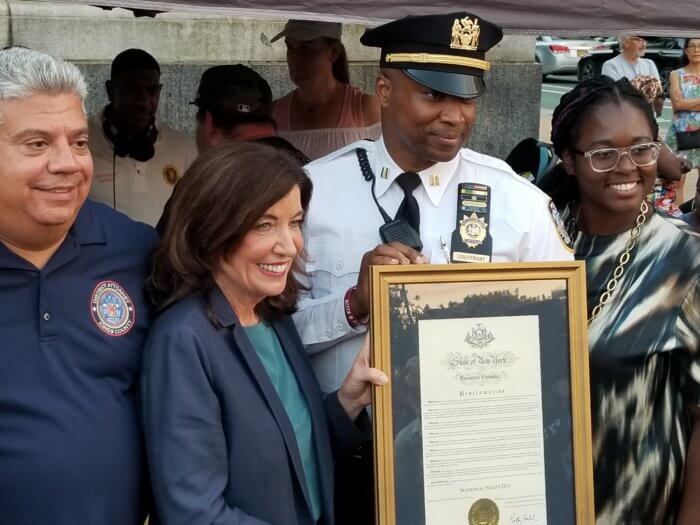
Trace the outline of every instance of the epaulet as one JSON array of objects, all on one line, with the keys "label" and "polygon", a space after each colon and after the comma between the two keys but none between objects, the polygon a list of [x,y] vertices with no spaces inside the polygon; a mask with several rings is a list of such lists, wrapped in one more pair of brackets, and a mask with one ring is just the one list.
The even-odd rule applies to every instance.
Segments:
[{"label": "epaulet", "polygon": [[313,169],[350,154],[354,154],[355,149],[359,148],[363,148],[369,152],[373,152],[375,147],[375,142],[368,140],[360,140],[343,147],[328,154],[305,165],[304,168],[308,170]]},{"label": "epaulet", "polygon": [[462,157],[469,162],[497,170],[501,172],[526,188],[540,195],[547,200],[551,200],[551,197],[525,178],[515,173],[509,165],[503,160],[487,155],[476,152],[467,148],[462,148],[461,153]]}]

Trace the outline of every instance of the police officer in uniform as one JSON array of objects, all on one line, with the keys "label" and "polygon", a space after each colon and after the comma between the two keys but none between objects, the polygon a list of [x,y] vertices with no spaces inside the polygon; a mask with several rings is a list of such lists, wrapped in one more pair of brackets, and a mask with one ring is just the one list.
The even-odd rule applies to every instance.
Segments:
[{"label": "police officer in uniform", "polygon": [[[381,108],[382,136],[377,142],[359,141],[309,164],[305,167],[315,187],[306,222],[305,233],[310,291],[294,318],[324,393],[339,387],[361,346],[369,309],[369,265],[386,264],[573,260],[572,252],[549,197],[513,172],[506,163],[463,147],[470,135],[475,121],[478,97],[485,92],[484,74],[491,67],[484,54],[502,39],[501,28],[467,11],[439,15],[409,16],[366,31],[360,41],[365,45],[381,48],[380,70],[375,87]],[[348,481],[347,491],[364,483],[339,472],[336,479],[341,486]],[[359,506],[345,505],[339,500],[337,507],[351,512]],[[367,514],[354,519],[371,519]]]},{"label": "police officer in uniform", "polygon": [[[382,48],[376,91],[382,107],[382,136],[377,142],[359,141],[305,166],[314,184],[314,193],[306,221],[305,237],[309,260],[305,267],[311,278],[311,294],[301,305],[295,319],[324,391],[334,391],[343,380],[361,344],[362,322],[369,314],[368,265],[375,264],[490,262],[572,260],[572,253],[547,195],[513,172],[505,162],[462,147],[469,137],[476,117],[477,98],[485,91],[484,74],[491,66],[483,55],[501,40],[502,33],[499,27],[468,12],[408,17],[368,30],[361,39],[363,44]],[[392,221],[398,217],[410,225],[422,245],[406,246],[409,237],[381,237],[380,228],[386,224],[385,213]],[[365,151],[366,161],[358,157],[358,149]]]}]

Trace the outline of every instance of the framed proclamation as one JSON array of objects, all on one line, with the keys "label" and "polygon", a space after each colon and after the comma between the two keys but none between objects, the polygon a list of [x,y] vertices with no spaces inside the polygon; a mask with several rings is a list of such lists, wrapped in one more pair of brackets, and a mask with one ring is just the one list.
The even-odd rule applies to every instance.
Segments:
[{"label": "framed proclamation", "polygon": [[594,519],[586,314],[585,269],[581,262],[374,266],[371,270],[371,335],[373,364],[391,376],[389,384],[374,391],[374,438],[378,525],[593,525]]}]

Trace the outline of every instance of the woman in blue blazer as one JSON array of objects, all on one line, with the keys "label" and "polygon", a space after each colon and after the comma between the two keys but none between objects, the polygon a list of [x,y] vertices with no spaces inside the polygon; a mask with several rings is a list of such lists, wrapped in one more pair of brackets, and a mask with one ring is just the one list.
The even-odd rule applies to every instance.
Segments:
[{"label": "woman in blue blazer", "polygon": [[300,286],[294,274],[303,255],[302,223],[311,195],[311,183],[294,159],[266,145],[241,143],[208,151],[196,160],[176,188],[164,237],[154,253],[154,268],[150,283],[152,296],[161,313],[153,325],[146,344],[142,381],[143,420],[156,506],[165,525],[333,525],[333,451],[357,446],[369,438],[369,421],[363,409],[370,401],[370,384],[382,385],[388,380],[382,372],[369,367],[366,346],[339,391],[323,398],[291,318]]}]

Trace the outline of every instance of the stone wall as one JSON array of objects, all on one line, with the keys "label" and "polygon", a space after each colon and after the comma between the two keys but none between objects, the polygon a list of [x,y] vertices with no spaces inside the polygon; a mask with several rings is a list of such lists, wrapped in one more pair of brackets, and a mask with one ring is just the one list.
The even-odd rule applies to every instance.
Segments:
[{"label": "stone wall", "polygon": [[[255,69],[269,81],[276,97],[292,89],[284,62],[285,46],[281,41],[272,44],[268,41],[283,28],[284,20],[258,20],[251,18],[213,16],[176,13],[163,13],[154,18],[137,18],[129,11],[121,9],[106,11],[96,7],[42,2],[0,2],[0,45],[22,45],[47,52],[75,62],[85,73],[91,89],[86,109],[92,112],[106,103],[104,81],[108,78],[110,62],[117,53],[129,47],[143,48],[155,56],[162,66],[164,88],[161,96],[160,115],[164,121],[188,133],[193,133],[195,108],[189,104],[193,99],[202,72],[211,65],[227,63],[243,63]],[[493,66],[486,79],[489,91],[479,100],[479,116],[470,144],[474,149],[502,157],[523,137],[538,135],[540,92],[540,70],[534,59],[534,38],[526,36],[506,36],[503,42],[488,54]],[[352,82],[367,92],[373,92],[378,51],[358,43],[364,27],[356,25],[345,25],[343,39],[349,56]]]}]

